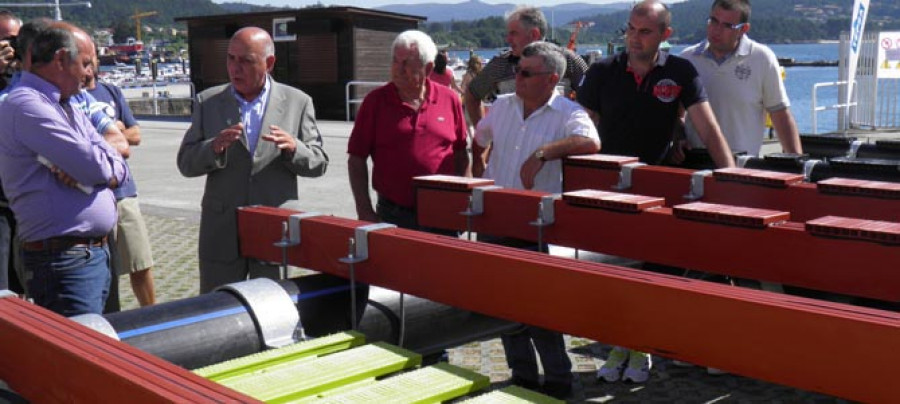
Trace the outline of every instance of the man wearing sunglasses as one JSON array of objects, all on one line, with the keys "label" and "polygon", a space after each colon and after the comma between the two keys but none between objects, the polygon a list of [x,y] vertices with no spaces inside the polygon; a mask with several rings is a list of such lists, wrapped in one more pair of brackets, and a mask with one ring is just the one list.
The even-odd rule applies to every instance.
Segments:
[{"label": "man wearing sunglasses", "polygon": [[[558,46],[545,42],[534,42],[524,47],[515,70],[515,93],[501,96],[494,102],[490,112],[478,124],[473,145],[474,156],[473,175],[493,179],[496,185],[516,189],[530,189],[553,193],[562,192],[561,159],[569,155],[595,153],[600,149],[599,136],[587,113],[576,103],[557,93],[556,87],[565,71],[566,59]],[[530,326],[526,326],[518,332],[501,336],[508,364],[512,371],[512,383],[526,388],[541,389],[544,393],[562,399],[570,394],[572,380],[571,363],[567,355],[562,333]],[[486,236],[479,233],[479,241],[527,249],[545,251],[544,246],[516,239]],[[544,370],[544,386],[539,385],[537,364],[534,349],[539,353]],[[492,147],[490,162],[486,165],[484,149]]]},{"label": "man wearing sunglasses", "polygon": [[[464,105],[473,125],[476,126],[485,113],[482,107],[482,101],[493,101],[497,96],[514,92],[516,87],[514,68],[520,59],[523,48],[533,42],[543,40],[548,28],[546,16],[536,7],[519,6],[506,17],[507,31],[506,40],[510,47],[509,51],[492,59],[476,77],[471,81],[466,91]],[[566,60],[565,73],[561,78],[568,94],[579,83],[588,66],[583,59],[568,50],[564,50],[564,56]]]},{"label": "man wearing sunglasses", "polygon": [[[705,87],[714,113],[728,143],[734,151],[744,151],[754,156],[758,155],[766,129],[764,115],[769,114],[784,152],[801,153],[801,147],[797,126],[789,108],[790,103],[780,76],[779,64],[775,55],[769,48],[750,39],[746,34],[750,29],[751,6],[748,0],[714,0],[707,24],[707,40],[685,49],[681,55],[691,61],[696,68]],[[690,146],[700,146],[696,128],[688,124],[686,129]]]}]

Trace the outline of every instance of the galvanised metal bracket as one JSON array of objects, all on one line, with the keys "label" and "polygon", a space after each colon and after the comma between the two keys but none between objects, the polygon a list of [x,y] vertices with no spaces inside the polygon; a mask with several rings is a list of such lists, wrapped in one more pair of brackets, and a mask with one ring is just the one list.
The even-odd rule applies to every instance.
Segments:
[{"label": "galvanised metal bracket", "polygon": [[702,199],[704,192],[704,184],[705,178],[710,176],[714,173],[712,170],[700,170],[702,171],[697,171],[691,174],[690,186],[689,193],[683,197],[687,200],[697,200]]},{"label": "galvanised metal bracket", "polygon": [[613,186],[613,189],[617,190],[622,191],[629,189],[632,185],[632,171],[639,167],[646,166],[646,164],[638,162],[639,163],[632,163],[626,164],[622,166],[619,175],[619,181],[617,185]]},{"label": "galvanised metal bracket", "polygon": [[225,291],[234,294],[244,303],[255,322],[264,343],[267,347],[274,348],[285,346],[295,342],[294,334],[300,323],[300,315],[289,294],[275,281],[265,278],[256,278],[251,280],[224,285],[216,289],[216,291]]}]

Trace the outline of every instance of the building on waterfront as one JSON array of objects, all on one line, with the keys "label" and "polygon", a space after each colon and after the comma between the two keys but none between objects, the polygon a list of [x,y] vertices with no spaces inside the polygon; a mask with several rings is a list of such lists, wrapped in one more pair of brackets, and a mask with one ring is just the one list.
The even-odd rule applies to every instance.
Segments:
[{"label": "building on waterfront", "polygon": [[[343,119],[345,115],[345,85],[351,81],[388,81],[391,61],[390,44],[399,32],[417,28],[423,17],[352,7],[328,7],[295,9],[266,12],[177,18],[176,21],[187,23],[191,65],[191,79],[197,91],[228,82],[225,60],[228,42],[233,33],[246,26],[256,26],[266,29],[276,41],[276,64],[272,73],[275,80],[300,88],[314,99],[318,117],[330,119]],[[364,98],[363,87],[358,94],[351,93],[351,98]]]}]

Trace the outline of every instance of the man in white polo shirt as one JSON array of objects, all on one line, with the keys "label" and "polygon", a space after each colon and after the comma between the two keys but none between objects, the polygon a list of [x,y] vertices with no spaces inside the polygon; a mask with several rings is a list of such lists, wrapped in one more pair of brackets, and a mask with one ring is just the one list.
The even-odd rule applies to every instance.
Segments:
[{"label": "man in white polo shirt", "polygon": [[[758,156],[766,130],[766,112],[771,115],[773,125],[784,152],[791,153],[802,153],[797,126],[790,111],[790,102],[781,78],[778,61],[771,49],[750,39],[746,34],[750,29],[751,6],[748,0],[714,0],[707,23],[707,40],[685,49],[680,55],[690,60],[697,70],[709,97],[709,101],[729,146],[736,152],[744,151],[753,156]],[[703,146],[688,119],[687,136],[690,146]]]}]

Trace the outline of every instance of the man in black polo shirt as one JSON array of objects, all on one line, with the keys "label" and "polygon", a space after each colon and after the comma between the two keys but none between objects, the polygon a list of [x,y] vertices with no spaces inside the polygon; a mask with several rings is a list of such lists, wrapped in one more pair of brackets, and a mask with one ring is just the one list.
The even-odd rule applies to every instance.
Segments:
[{"label": "man in black polo shirt", "polygon": [[670,13],[665,5],[657,1],[643,1],[632,8],[626,35],[626,51],[605,59],[591,66],[578,90],[577,99],[592,115],[599,130],[603,153],[634,156],[648,164],[660,164],[665,158],[672,144],[674,131],[681,123],[682,108],[690,112],[689,117],[718,167],[729,167],[734,165],[730,150],[715,119],[697,72],[691,63],[685,59],[659,51],[659,44],[671,35]]},{"label": "man in black polo shirt", "polygon": [[[577,92],[577,99],[588,111],[598,128],[601,140],[601,149],[603,153],[638,157],[642,163],[659,164],[665,160],[674,140],[673,135],[681,125],[682,108],[690,112],[689,117],[718,167],[734,167],[733,158],[713,114],[696,70],[688,60],[659,51],[659,44],[671,35],[671,16],[666,6],[657,1],[647,0],[635,5],[631,12],[626,33],[626,51],[603,60],[591,66]],[[653,363],[649,354],[615,346],[597,375],[599,379],[611,382],[623,380],[639,383],[647,381]]]}]

